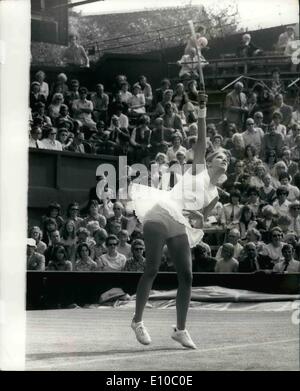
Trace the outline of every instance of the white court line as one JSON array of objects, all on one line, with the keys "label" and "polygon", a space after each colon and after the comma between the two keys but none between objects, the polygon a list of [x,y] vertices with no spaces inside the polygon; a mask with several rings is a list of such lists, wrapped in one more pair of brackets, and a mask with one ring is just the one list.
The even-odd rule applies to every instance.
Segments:
[{"label": "white court line", "polygon": [[[33,370],[52,369],[71,366],[84,364],[88,364],[97,362],[114,361],[134,359],[138,359],[140,358],[166,355],[170,356],[170,351],[164,352],[161,351],[157,352],[150,351],[146,352],[142,351],[141,354],[135,354],[125,355],[113,357],[100,357],[96,359],[89,359],[78,361],[69,361],[53,365],[52,364],[41,366],[34,367],[27,370]],[[218,351],[250,347],[283,343],[294,342],[299,342],[299,339],[289,339],[285,340],[278,340],[262,342],[227,346],[211,348],[203,349],[189,350],[185,350],[181,349],[177,351],[172,351],[171,355],[176,354],[180,354],[187,353],[191,354],[202,353],[213,351]]]}]

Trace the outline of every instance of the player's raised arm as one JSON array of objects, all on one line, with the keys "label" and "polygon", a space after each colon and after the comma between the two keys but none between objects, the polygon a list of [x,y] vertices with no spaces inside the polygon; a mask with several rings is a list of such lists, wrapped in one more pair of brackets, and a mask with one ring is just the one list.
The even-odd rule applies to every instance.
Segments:
[{"label": "player's raised arm", "polygon": [[197,141],[194,152],[193,169],[193,173],[196,173],[196,165],[202,164],[203,165],[205,164],[206,144],[206,109],[207,95],[203,92],[199,92],[198,97],[199,107],[200,107],[198,119],[198,132]]}]

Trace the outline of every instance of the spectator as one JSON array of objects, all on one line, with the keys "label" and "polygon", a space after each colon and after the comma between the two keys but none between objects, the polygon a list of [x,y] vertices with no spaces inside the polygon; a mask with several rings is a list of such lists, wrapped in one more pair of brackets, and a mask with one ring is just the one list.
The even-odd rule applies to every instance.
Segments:
[{"label": "spectator", "polygon": [[282,240],[285,241],[285,238],[288,233],[292,233],[291,232],[289,228],[290,227],[292,223],[292,219],[287,215],[280,215],[277,221],[278,226],[282,231]]},{"label": "spectator", "polygon": [[215,272],[220,273],[228,273],[237,272],[239,264],[237,260],[233,257],[234,251],[234,246],[230,243],[225,243],[222,248],[221,257],[217,262],[215,266]]},{"label": "spectator", "polygon": [[290,128],[290,130],[285,140],[285,144],[286,144],[288,148],[292,149],[296,144],[296,138],[299,134],[300,136],[300,123],[293,123]]},{"label": "spectator", "polygon": [[58,230],[55,230],[50,232],[50,241],[48,246],[44,254],[46,263],[46,267],[47,266],[49,262],[53,257],[53,252],[55,247],[59,244],[61,244],[60,241],[61,240],[60,233]]},{"label": "spectator", "polygon": [[223,209],[222,213],[221,222],[224,227],[229,228],[229,229],[234,227],[237,226],[241,216],[241,212],[244,205],[240,205],[241,195],[240,191],[238,190],[232,190],[230,194],[230,203],[223,205]]},{"label": "spectator", "polygon": [[277,133],[281,133],[285,140],[286,134],[286,128],[285,126],[281,124],[282,119],[282,115],[279,111],[275,111],[272,116],[272,122],[274,125]]},{"label": "spectator", "polygon": [[27,270],[44,271],[45,271],[45,259],[43,255],[36,252],[36,243],[34,239],[28,237],[27,242]]},{"label": "spectator", "polygon": [[281,184],[279,180],[280,176],[284,173],[287,173],[287,167],[283,160],[276,162],[271,172],[272,178],[272,184],[276,190],[279,186],[281,186]]},{"label": "spectator", "polygon": [[99,269],[101,265],[100,261],[100,257],[107,252],[107,248],[106,247],[105,242],[108,236],[108,235],[105,229],[101,228],[95,231],[94,230],[93,236],[95,243],[96,244],[91,245],[91,251],[93,260],[97,263],[98,267],[97,268]]},{"label": "spectator", "polygon": [[64,246],[62,245],[57,245],[54,249],[53,251],[52,258],[49,262],[47,268],[48,271],[72,271],[73,267],[72,268],[72,264],[68,259],[67,253]]},{"label": "spectator", "polygon": [[146,105],[145,97],[143,93],[142,94],[141,86],[137,83],[133,85],[133,92],[132,96],[131,96],[128,101],[129,111],[128,116],[138,117],[142,114],[146,113],[145,105]]},{"label": "spectator", "polygon": [[126,104],[129,105],[129,101],[132,96],[132,94],[129,90],[129,83],[127,81],[123,81],[121,84],[120,93],[121,98],[121,102]]},{"label": "spectator", "polygon": [[66,252],[67,259],[72,262],[72,266],[73,265],[75,264],[76,244],[77,239],[76,236],[76,227],[75,222],[71,219],[67,219],[61,229],[61,243],[64,245]]},{"label": "spectator", "polygon": [[160,117],[159,117],[155,119],[154,123],[154,127],[152,130],[150,138],[151,150],[153,155],[156,156],[157,153],[161,153],[162,145],[163,142],[167,142],[171,146],[171,142],[172,134],[176,132],[172,129],[167,128],[164,126],[164,122],[162,118]]},{"label": "spectator", "polygon": [[196,147],[197,143],[197,138],[196,136],[192,136],[188,138],[188,149],[185,155],[186,159],[186,161],[188,164],[193,162],[194,158],[194,151]]},{"label": "spectator", "polygon": [[297,127],[299,131],[300,121],[300,98],[297,98],[296,102],[295,103],[295,108],[294,106],[295,111],[293,111],[292,115],[292,119],[293,125],[291,126],[297,126]]},{"label": "spectator", "polygon": [[83,227],[87,227],[87,224],[92,221],[97,221],[99,224],[99,226],[102,226],[104,222],[104,220],[106,224],[106,219],[99,211],[99,204],[98,200],[94,199],[94,200],[89,201],[87,208],[88,212],[87,216],[82,220],[81,225]]},{"label": "spectator", "polygon": [[258,223],[257,225],[257,229],[261,232],[262,238],[262,239],[265,243],[269,243],[271,240],[271,230],[277,226],[277,219],[276,221],[277,214],[276,210],[271,205],[267,205],[262,208],[262,218],[257,219]]},{"label": "spectator", "polygon": [[163,121],[163,125],[171,131],[174,129],[178,131],[182,134],[185,139],[186,135],[183,129],[183,125],[180,116],[176,113],[174,112],[174,108],[172,102],[168,102],[164,104],[164,113],[162,116]]},{"label": "spectator", "polygon": [[244,164],[242,160],[237,160],[235,163],[234,168],[234,172],[228,175],[227,180],[227,181],[223,183],[223,188],[227,191],[231,192],[233,189],[235,185],[235,184],[240,182],[240,178],[244,173]]},{"label": "spectator", "polygon": [[47,208],[46,215],[42,217],[42,223],[45,219],[50,218],[51,218],[55,220],[57,225],[57,229],[60,230],[64,222],[63,216],[62,218],[61,213],[61,205],[56,202],[51,202],[48,206]]},{"label": "spectator", "polygon": [[168,89],[163,92],[163,96],[162,101],[158,102],[155,109],[154,116],[155,117],[162,117],[165,113],[165,105],[169,103],[173,109],[173,112],[177,113],[177,108],[176,104],[172,102],[173,92],[173,90],[172,89]]},{"label": "spectator", "polygon": [[264,252],[263,250],[262,255],[269,257],[270,260],[273,264],[274,265],[280,261],[282,257],[282,249],[284,245],[284,242],[282,242],[282,230],[278,227],[274,227],[271,231],[271,242],[264,247]]},{"label": "spectator", "polygon": [[265,203],[271,204],[273,203],[276,197],[276,192],[275,188],[271,185],[272,179],[270,175],[266,173],[262,178],[263,186],[259,188],[259,196],[262,202],[267,202]]},{"label": "spectator", "polygon": [[125,256],[127,260],[132,256],[131,247],[129,243],[128,244],[129,236],[128,232],[126,229],[122,229],[118,234],[119,244],[117,248],[117,251]]},{"label": "spectator", "polygon": [[261,204],[261,202],[259,198],[259,192],[257,188],[253,186],[250,186],[247,191],[248,200],[246,203],[246,205],[250,207],[256,217],[260,214]]},{"label": "spectator", "polygon": [[215,258],[211,257],[208,252],[207,247],[200,243],[194,248],[194,258],[192,266],[193,272],[199,272],[210,273],[215,271],[216,262],[217,262]]},{"label": "spectator", "polygon": [[69,219],[74,220],[76,231],[81,224],[83,219],[80,217],[79,216],[80,211],[78,202],[73,201],[75,202],[70,203],[67,208],[67,219]]},{"label": "spectator", "polygon": [[117,251],[117,247],[119,243],[119,241],[116,235],[109,235],[106,240],[107,253],[100,256],[100,261],[101,265],[100,270],[107,271],[120,271],[124,269],[126,262],[126,257],[122,254],[121,254]]},{"label": "spectator", "polygon": [[31,130],[30,132],[29,141],[29,147],[32,148],[40,149],[44,149],[44,145],[42,141],[41,140],[42,135],[42,131],[40,127],[36,125],[34,125]]},{"label": "spectator", "polygon": [[[262,240],[262,236],[259,230],[255,228],[251,228],[253,229],[248,230],[246,236],[246,243],[252,242],[255,244],[257,251],[259,254],[263,251],[265,244]],[[242,259],[244,255],[244,246],[242,251],[241,251],[239,259]]]},{"label": "spectator", "polygon": [[111,121],[111,126],[109,130],[110,132],[108,139],[106,143],[109,154],[116,155],[127,155],[128,150],[129,138],[129,134],[128,130],[120,127],[119,118],[117,115],[113,115]]},{"label": "spectator", "polygon": [[79,81],[76,79],[72,79],[70,83],[70,89],[65,95],[65,102],[69,109],[71,110],[74,101],[80,99],[79,89],[80,85]]},{"label": "spectator", "polygon": [[289,192],[286,186],[279,186],[276,191],[277,199],[273,202],[273,206],[278,215],[285,215],[288,213],[290,202],[287,198],[289,194]]},{"label": "spectator", "polygon": [[190,80],[187,85],[187,95],[189,100],[194,106],[194,107],[198,108],[198,98],[197,100],[198,95],[197,84],[196,80]]},{"label": "spectator", "polygon": [[109,137],[110,133],[110,131],[109,130],[105,130],[105,124],[103,121],[99,121],[96,125],[97,130],[98,131],[93,133],[89,140],[89,142],[93,147],[96,153],[100,154],[104,154],[106,153],[107,145],[107,141]]},{"label": "spectator", "polygon": [[237,49],[237,57],[250,57],[259,55],[261,52],[261,50],[256,47],[251,41],[251,35],[249,34],[244,34],[242,37],[242,41],[240,46]]},{"label": "spectator", "polygon": [[45,128],[44,127],[45,134],[45,138],[44,138],[41,140],[43,148],[44,149],[52,150],[61,151],[63,150],[62,145],[57,139],[56,141],[57,129],[55,128],[50,126]]},{"label": "spectator", "polygon": [[42,240],[42,233],[41,229],[37,226],[34,226],[30,228],[29,233],[29,238],[31,238],[35,240],[36,246],[36,252],[42,255],[43,255],[46,249],[47,249],[47,245]]},{"label": "spectator", "polygon": [[271,75],[271,79],[269,85],[272,92],[275,95],[279,94],[284,93],[285,89],[284,84],[282,80],[280,80],[280,72],[278,68],[276,68],[272,70]]},{"label": "spectator", "polygon": [[241,160],[244,158],[245,154],[245,146],[243,137],[241,133],[235,133],[232,138],[233,146],[230,150],[230,152],[233,158],[240,160]]},{"label": "spectator", "polygon": [[268,125],[263,122],[264,118],[263,113],[260,111],[256,111],[253,116],[254,122],[254,127],[262,129],[264,133],[266,132],[267,128]]},{"label": "spectator", "polygon": [[260,192],[260,188],[264,187],[264,183],[263,178],[264,178],[266,174],[266,170],[264,165],[262,164],[258,164],[254,169],[254,175],[250,180],[250,186],[256,187]]},{"label": "spectator", "polygon": [[34,113],[34,110],[35,112],[37,107],[36,107],[39,102],[41,102],[45,104],[46,102],[45,96],[41,93],[41,87],[39,82],[35,81],[31,83],[30,102],[30,107]]},{"label": "spectator", "polygon": [[291,26],[287,26],[285,32],[280,34],[278,40],[277,46],[280,51],[284,52],[289,43],[294,41],[295,39],[295,32],[293,27]]},{"label": "spectator", "polygon": [[244,257],[239,263],[238,271],[242,273],[250,273],[265,270],[271,270],[273,266],[269,260],[265,258],[258,254],[257,249],[255,243],[251,242],[250,242],[245,245],[244,249],[245,253]]},{"label": "spectator", "polygon": [[35,75],[35,79],[40,85],[40,94],[44,95],[45,99],[45,101],[47,101],[49,94],[49,86],[47,82],[45,82],[46,76],[45,72],[44,72],[41,70],[39,70]]},{"label": "spectator", "polygon": [[251,92],[249,95],[248,100],[248,117],[249,117],[253,118],[256,112],[259,112],[260,108],[259,104],[257,102],[257,95],[255,92]]},{"label": "spectator", "polygon": [[249,117],[246,121],[246,129],[242,134],[244,141],[245,147],[249,146],[247,145],[252,145],[256,150],[258,155],[260,155],[262,141],[264,136],[264,133],[262,129],[254,126],[255,124],[253,119]]},{"label": "spectator", "polygon": [[294,257],[294,250],[291,244],[285,244],[282,248],[282,253],[284,260],[279,262],[278,263],[274,265],[273,271],[275,272],[288,273],[299,273],[300,271],[300,262],[295,260]]},{"label": "spectator", "polygon": [[288,172],[284,172],[279,176],[279,180],[281,185],[286,187],[287,188],[289,193],[287,199],[288,201],[293,202],[300,198],[300,193],[299,189],[295,186],[291,185],[291,178]]},{"label": "spectator", "polygon": [[84,243],[85,243],[91,248],[95,245],[95,241],[90,237],[90,234],[87,228],[83,227],[79,227],[77,231],[76,230],[77,240],[77,245]]},{"label": "spectator", "polygon": [[100,83],[96,85],[96,92],[92,95],[91,100],[93,104],[93,116],[96,123],[100,121],[103,121],[106,125],[108,122],[108,114],[109,96],[104,92],[104,88],[103,84]]},{"label": "spectator", "polygon": [[69,131],[73,131],[74,129],[74,122],[70,115],[69,114],[69,109],[67,105],[66,104],[62,104],[60,107],[59,115],[57,119],[56,118],[56,123],[58,128],[65,128]]},{"label": "spectator", "polygon": [[91,252],[91,251],[88,245],[88,244],[83,242],[78,245],[76,255],[75,271],[96,271],[97,269],[97,263],[93,261],[91,257],[90,258]]},{"label": "spectator", "polygon": [[92,152],[91,148],[87,142],[85,142],[85,137],[84,133],[80,131],[75,136],[73,140],[69,145],[67,148],[68,148],[68,150],[72,152],[85,154],[86,153],[90,153]]},{"label": "spectator", "polygon": [[262,141],[261,152],[262,150],[262,156],[264,160],[267,160],[267,154],[271,151],[275,151],[275,152],[278,157],[281,153],[282,148],[284,144],[284,139],[282,135],[276,132],[276,128],[274,124],[270,124],[268,133],[265,134]]},{"label": "spectator", "polygon": [[256,228],[257,224],[254,213],[250,207],[251,206],[246,205],[242,208],[241,213],[241,215],[238,226],[239,227],[241,239],[244,240],[246,236],[247,231],[252,228]]},{"label": "spectator", "polygon": [[[231,243],[234,247],[234,252],[233,257],[236,259],[238,259],[242,250],[243,250],[243,246],[239,243],[240,237],[240,233],[238,229],[235,228],[230,230],[227,236],[227,239],[226,243]],[[222,252],[223,246],[220,246],[218,250],[215,257],[218,260],[222,258]]]},{"label": "spectator", "polygon": [[300,235],[300,203],[297,199],[289,204],[288,213],[289,218],[290,216],[291,222],[289,228],[289,230],[295,232],[297,235],[299,239]]},{"label": "spectator", "polygon": [[75,34],[71,34],[69,37],[69,45],[65,50],[63,54],[62,61],[66,63],[66,64],[70,66],[89,67],[89,59],[87,55],[83,46],[79,45],[78,40],[78,36]]},{"label": "spectator", "polygon": [[145,257],[143,255],[145,248],[143,240],[139,239],[137,239],[132,242],[131,248],[132,256],[128,258],[124,268],[124,272],[125,271],[144,272],[146,263]]},{"label": "spectator", "polygon": [[243,160],[244,164],[244,170],[250,174],[251,175],[253,175],[255,171],[256,166],[261,163],[257,156],[257,152],[254,146],[252,145],[247,145],[245,148],[245,156]]},{"label": "spectator", "polygon": [[282,153],[282,160],[286,165],[288,174],[293,177],[298,171],[298,164],[295,162],[291,160],[291,150],[286,147],[285,147]]},{"label": "spectator", "polygon": [[128,225],[128,219],[123,215],[124,209],[124,208],[121,202],[117,201],[113,204],[113,210],[114,216],[110,217],[107,221],[107,225],[106,228],[109,233],[110,233],[112,223],[117,221],[117,222],[121,223],[121,228],[122,230],[126,230]]},{"label": "spectator", "polygon": [[63,151],[68,150],[71,144],[70,140],[69,139],[69,133],[67,129],[65,128],[60,128],[59,130],[58,128],[58,133],[57,137],[59,142],[61,143]]},{"label": "spectator", "polygon": [[38,125],[42,127],[49,125],[51,126],[52,124],[50,117],[45,114],[45,104],[42,102],[37,102],[35,105],[35,109],[33,113],[32,114],[33,120],[35,125]]},{"label": "spectator", "polygon": [[146,76],[142,75],[138,77],[138,84],[139,84],[141,88],[141,92],[142,92],[145,98],[145,105],[147,109],[151,109],[150,108],[152,105],[153,98],[152,89],[151,85],[147,82],[147,80]]},{"label": "spectator", "polygon": [[51,243],[51,241],[50,237],[51,233],[52,232],[57,230],[57,225],[56,220],[52,218],[46,217],[43,221],[43,234],[42,239],[43,237],[43,242],[45,242],[47,246]]},{"label": "spectator", "polygon": [[182,143],[182,135],[178,132],[177,132],[172,135],[172,146],[168,148],[167,155],[167,157],[169,161],[176,160],[176,153],[179,151],[183,152],[185,155],[186,151],[186,148],[181,145]]},{"label": "spectator", "polygon": [[92,118],[92,113],[94,109],[94,107],[92,101],[87,99],[87,88],[83,87],[82,86],[79,90],[79,99],[74,100],[72,106],[72,110],[74,119],[81,121],[83,125],[87,126],[90,129],[88,130],[95,129],[96,125]]},{"label": "spectator", "polygon": [[191,48],[190,52],[188,54],[184,54],[181,58],[181,59],[177,61],[177,65],[181,67],[180,71],[179,72],[179,78],[182,80],[188,80],[193,78],[198,77],[198,71],[199,73],[198,64],[198,59],[196,54],[196,50],[195,48]]},{"label": "spectator", "polygon": [[164,93],[164,91],[170,89],[171,84],[170,80],[165,78],[161,82],[161,86],[160,88],[155,90],[155,98],[154,103],[156,104],[160,102],[162,102]]},{"label": "spectator", "polygon": [[52,124],[55,125],[60,115],[60,112],[61,106],[64,102],[64,98],[62,93],[54,93],[52,97],[51,103],[48,108],[48,113],[50,117]]},{"label": "spectator", "polygon": [[120,107],[116,107],[115,114],[118,117],[119,123],[120,128],[126,130],[127,132],[129,125],[129,120],[127,116],[128,115],[123,114],[122,111],[122,106],[118,106]]},{"label": "spectator", "polygon": [[291,150],[291,159],[298,162],[299,165],[300,159],[300,134],[298,134],[295,138],[295,143]]},{"label": "spectator", "polygon": [[281,113],[282,117],[282,124],[288,127],[290,124],[292,117],[292,113],[293,111],[291,106],[285,104],[283,100],[283,95],[281,94],[276,94],[275,97],[273,111],[278,111]]},{"label": "spectator", "polygon": [[244,85],[240,82],[236,82],[234,86],[234,90],[226,95],[225,106],[227,110],[226,113],[226,117],[227,121],[235,123],[238,129],[241,130],[244,122],[244,116],[248,113],[247,100],[246,94],[242,92]]}]

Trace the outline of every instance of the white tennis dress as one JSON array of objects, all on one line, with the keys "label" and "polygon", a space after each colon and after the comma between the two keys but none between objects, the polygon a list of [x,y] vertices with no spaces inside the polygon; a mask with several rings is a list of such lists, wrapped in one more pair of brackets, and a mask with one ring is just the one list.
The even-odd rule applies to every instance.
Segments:
[{"label": "white tennis dress", "polygon": [[187,236],[189,241],[190,247],[196,246],[201,240],[204,234],[202,229],[193,228],[190,224],[189,220],[183,215],[183,210],[201,210],[210,204],[213,199],[218,196],[218,192],[216,186],[212,185],[206,168],[196,175],[192,175],[191,168],[186,171],[184,175],[177,177],[178,181],[174,187],[170,190],[163,190],[141,184],[133,183],[131,187],[131,197],[136,215],[141,222],[151,221],[151,213],[157,205],[161,208],[168,212],[174,221],[184,225]]}]

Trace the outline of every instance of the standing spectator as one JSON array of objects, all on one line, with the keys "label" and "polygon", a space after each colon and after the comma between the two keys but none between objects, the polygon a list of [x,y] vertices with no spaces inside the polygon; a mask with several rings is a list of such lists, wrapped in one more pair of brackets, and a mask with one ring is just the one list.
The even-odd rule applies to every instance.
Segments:
[{"label": "standing spectator", "polygon": [[42,240],[42,233],[41,229],[37,226],[34,226],[30,228],[29,233],[29,237],[35,240],[36,244],[36,252],[42,255],[43,255],[46,249],[47,249],[47,245]]},{"label": "standing spectator", "polygon": [[52,258],[49,262],[47,268],[48,271],[72,271],[73,267],[72,268],[72,264],[68,258],[67,253],[64,246],[62,245],[57,245],[54,249],[52,256]]},{"label": "standing spectator", "polygon": [[45,271],[45,259],[43,255],[36,252],[36,243],[34,239],[28,237],[27,242],[27,270],[44,271]]},{"label": "standing spectator", "polygon": [[275,264],[274,268],[273,269],[274,272],[289,273],[300,273],[300,262],[294,259],[294,250],[292,245],[290,244],[285,244],[282,248],[282,253],[284,260]]},{"label": "standing spectator", "polygon": [[96,124],[92,119],[92,113],[94,109],[92,101],[88,100],[87,97],[87,92],[88,92],[87,88],[83,87],[82,86],[79,90],[79,94],[80,98],[73,101],[72,108],[73,115],[74,119],[81,121],[83,125],[87,126],[90,130],[95,129],[96,125]]},{"label": "standing spectator", "polygon": [[75,271],[96,271],[97,269],[97,263],[93,261],[91,257],[90,258],[91,252],[91,251],[87,243],[80,243],[77,249],[76,256]]},{"label": "standing spectator", "polygon": [[262,141],[264,136],[264,133],[262,129],[255,126],[254,120],[252,118],[248,118],[246,121],[246,129],[242,134],[244,141],[244,143],[246,148],[249,144],[250,145],[254,146],[256,150],[258,155],[260,155]]},{"label": "standing spectator", "polygon": [[29,141],[29,147],[32,148],[40,149],[44,149],[44,145],[42,141],[41,140],[42,135],[42,131],[40,127],[34,124],[30,132]]},{"label": "standing spectator", "polygon": [[83,46],[79,45],[78,40],[78,36],[75,34],[71,34],[69,37],[69,45],[65,50],[63,54],[62,61],[66,63],[66,64],[70,66],[89,67],[89,59],[87,55]]},{"label": "standing spectator", "polygon": [[282,117],[282,124],[286,126],[287,127],[289,126],[292,118],[292,113],[293,111],[291,106],[285,104],[283,100],[283,95],[281,94],[276,94],[275,97],[273,111],[278,111],[281,113]]},{"label": "standing spectator", "polygon": [[239,130],[241,130],[244,122],[244,118],[248,110],[247,103],[247,99],[246,95],[242,91],[244,87],[243,83],[237,82],[234,86],[234,90],[226,95],[225,106],[227,110],[226,117],[227,121],[235,123]]},{"label": "standing spectator", "polygon": [[280,34],[278,40],[277,46],[280,51],[284,52],[289,43],[295,40],[295,32],[293,27],[291,26],[287,26],[286,29],[286,31]]},{"label": "standing spectator", "polygon": [[100,258],[100,261],[101,265],[100,270],[107,271],[120,271],[124,269],[126,262],[126,257],[122,254],[121,254],[117,251],[117,247],[119,243],[117,236],[113,235],[109,235],[106,240],[107,253],[102,255]]},{"label": "standing spectator", "polygon": [[127,261],[124,268],[124,271],[144,272],[146,263],[145,257],[143,255],[145,248],[143,240],[139,239],[137,239],[132,242],[131,249],[132,255]]},{"label": "standing spectator", "polygon": [[108,121],[108,114],[109,96],[104,92],[104,88],[103,84],[98,83],[96,86],[96,91],[94,95],[93,93],[91,100],[93,104],[94,111],[93,112],[94,119],[97,124],[99,121],[103,121],[106,125]]},{"label": "standing spectator", "polygon": [[152,89],[151,85],[147,82],[147,80],[146,76],[142,75],[138,78],[138,82],[141,88],[141,92],[142,92],[145,98],[145,105],[148,112],[149,110],[152,105],[153,98]]},{"label": "standing spectator", "polygon": [[223,246],[221,254],[221,257],[217,262],[215,266],[215,272],[220,273],[228,273],[237,272],[239,263],[238,262],[233,256],[234,252],[234,247],[231,243],[227,243],[223,245]]},{"label": "standing spectator", "polygon": [[261,50],[256,47],[251,41],[251,35],[249,34],[244,34],[242,37],[242,41],[240,46],[237,49],[237,53],[236,51],[237,57],[250,57],[259,55],[261,52]]}]

